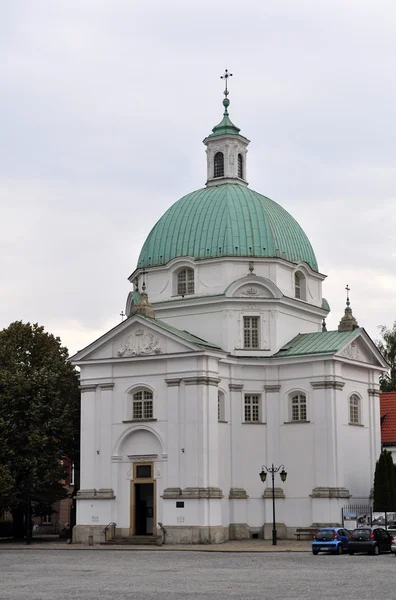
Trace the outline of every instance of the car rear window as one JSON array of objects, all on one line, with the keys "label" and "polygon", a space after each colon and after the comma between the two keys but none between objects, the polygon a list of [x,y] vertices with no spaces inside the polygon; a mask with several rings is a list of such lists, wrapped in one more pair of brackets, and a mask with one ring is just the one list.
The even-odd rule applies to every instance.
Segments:
[{"label": "car rear window", "polygon": [[324,529],[317,531],[316,538],[318,540],[330,540],[334,539],[334,531],[332,530]]},{"label": "car rear window", "polygon": [[369,529],[356,529],[358,530],[354,530],[352,534],[351,539],[357,540],[361,539],[362,540],[369,540],[370,538],[370,533],[371,533]]}]

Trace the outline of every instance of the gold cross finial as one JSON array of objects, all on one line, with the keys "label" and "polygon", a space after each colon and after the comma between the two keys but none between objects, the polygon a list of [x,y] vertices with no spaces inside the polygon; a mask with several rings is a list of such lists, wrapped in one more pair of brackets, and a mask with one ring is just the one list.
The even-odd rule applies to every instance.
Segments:
[{"label": "gold cross finial", "polygon": [[232,76],[233,76],[233,74],[228,72],[228,69],[225,69],[224,75],[220,76],[222,77],[220,78],[225,80],[225,88],[224,95],[227,99],[228,93],[229,95],[228,86],[228,78]]}]

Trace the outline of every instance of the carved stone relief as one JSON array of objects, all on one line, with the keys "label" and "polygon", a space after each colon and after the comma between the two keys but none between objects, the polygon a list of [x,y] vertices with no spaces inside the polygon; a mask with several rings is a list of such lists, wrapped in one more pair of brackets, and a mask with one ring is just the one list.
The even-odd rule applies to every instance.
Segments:
[{"label": "carved stone relief", "polygon": [[254,298],[258,297],[262,298],[263,297],[267,298],[270,297],[267,291],[263,288],[251,285],[246,285],[248,286],[244,286],[237,291],[238,295],[241,296]]},{"label": "carved stone relief", "polygon": [[363,362],[370,362],[369,359],[361,349],[356,341],[352,341],[349,345],[340,352],[339,355],[346,358]]},{"label": "carved stone relief", "polygon": [[125,340],[121,343],[117,352],[117,356],[121,357],[130,356],[136,356],[156,354],[160,354],[161,350],[158,338],[155,337],[154,334],[147,332],[142,328],[138,328],[136,331],[128,335]]}]

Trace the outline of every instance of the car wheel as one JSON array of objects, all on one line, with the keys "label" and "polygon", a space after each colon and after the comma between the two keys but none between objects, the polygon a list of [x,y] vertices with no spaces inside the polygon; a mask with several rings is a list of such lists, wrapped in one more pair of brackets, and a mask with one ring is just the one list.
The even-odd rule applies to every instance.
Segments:
[{"label": "car wheel", "polygon": [[318,555],[318,551],[316,550],[312,550],[312,554],[314,555]]},{"label": "car wheel", "polygon": [[376,545],[373,547],[372,554],[376,556],[380,554],[380,553],[378,545]]},{"label": "car wheel", "polygon": [[336,554],[341,555],[343,554],[343,548],[342,544],[337,545]]}]

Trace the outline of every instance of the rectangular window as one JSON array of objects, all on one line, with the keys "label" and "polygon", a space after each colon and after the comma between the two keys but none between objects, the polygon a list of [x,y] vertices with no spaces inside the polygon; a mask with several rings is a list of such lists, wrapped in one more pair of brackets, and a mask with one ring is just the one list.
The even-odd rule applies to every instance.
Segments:
[{"label": "rectangular window", "polygon": [[151,464],[149,465],[136,465],[136,479],[143,478],[151,478],[152,476],[152,468]]},{"label": "rectangular window", "polygon": [[52,520],[52,515],[50,514],[48,514],[41,517],[41,523],[44,524],[51,524]]},{"label": "rectangular window", "polygon": [[259,317],[243,317],[244,335],[244,348],[248,348],[255,349],[259,348]]},{"label": "rectangular window", "polygon": [[260,395],[247,394],[244,398],[244,421],[253,423],[254,422],[260,422]]}]

